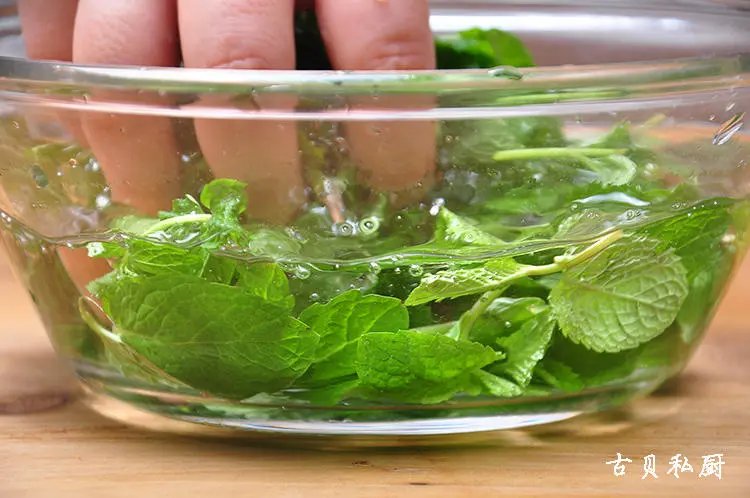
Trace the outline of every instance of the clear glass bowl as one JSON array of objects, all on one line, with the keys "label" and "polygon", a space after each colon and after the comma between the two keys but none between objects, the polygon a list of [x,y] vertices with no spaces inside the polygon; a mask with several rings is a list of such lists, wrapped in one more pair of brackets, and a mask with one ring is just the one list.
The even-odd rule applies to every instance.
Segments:
[{"label": "clear glass bowl", "polygon": [[742,126],[750,90],[750,14],[740,2],[676,1],[637,2],[434,2],[432,25],[440,36],[476,26],[511,30],[527,43],[540,67],[404,73],[268,72],[82,66],[23,60],[19,26],[12,14],[3,18],[0,69],[0,208],[2,236],[19,276],[33,298],[56,349],[74,365],[92,407],[119,420],[173,429],[382,436],[462,433],[534,425],[615,407],[647,394],[681,370],[696,347],[745,248],[748,219],[748,142]]}]

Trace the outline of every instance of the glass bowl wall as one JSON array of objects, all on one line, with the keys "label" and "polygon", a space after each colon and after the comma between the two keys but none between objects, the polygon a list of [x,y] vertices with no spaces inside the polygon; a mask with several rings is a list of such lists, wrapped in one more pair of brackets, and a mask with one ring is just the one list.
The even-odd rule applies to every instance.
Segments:
[{"label": "glass bowl wall", "polygon": [[532,425],[617,406],[649,393],[683,368],[701,338],[735,266],[744,253],[748,220],[748,144],[743,121],[750,91],[750,15],[736,2],[505,2],[434,2],[432,25],[439,36],[474,26],[512,30],[528,44],[541,67],[409,73],[272,72],[100,67],[23,60],[18,27],[12,15],[3,19],[3,56],[0,60],[0,209],[4,241],[18,275],[33,298],[57,351],[72,361],[93,408],[126,421],[141,413],[198,427],[315,434],[374,435],[447,434]]}]

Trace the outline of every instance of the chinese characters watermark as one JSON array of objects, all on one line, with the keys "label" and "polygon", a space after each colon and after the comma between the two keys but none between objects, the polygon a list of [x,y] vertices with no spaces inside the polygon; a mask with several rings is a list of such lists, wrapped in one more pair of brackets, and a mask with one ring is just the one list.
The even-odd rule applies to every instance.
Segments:
[{"label": "chinese characters watermark", "polygon": [[[723,452],[702,456],[703,463],[698,477],[703,478],[714,477],[720,480],[722,479],[722,468],[725,464]],[[668,460],[669,467],[666,472],[666,476],[670,476],[680,480],[682,474],[691,473],[696,474],[688,457],[678,452]],[[621,477],[625,475],[627,470],[627,464],[632,464],[633,460],[624,456],[618,452],[616,458],[605,462],[606,465],[611,465],[614,477]],[[651,479],[659,479],[657,468],[657,457],[653,454],[649,454],[643,458],[643,472],[641,478],[642,480]]]}]

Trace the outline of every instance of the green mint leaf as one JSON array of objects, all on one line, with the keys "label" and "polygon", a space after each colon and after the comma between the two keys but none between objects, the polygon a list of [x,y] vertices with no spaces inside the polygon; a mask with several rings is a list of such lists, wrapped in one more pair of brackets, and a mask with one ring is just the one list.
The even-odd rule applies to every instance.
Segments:
[{"label": "green mint leaf", "polygon": [[89,258],[116,259],[122,258],[126,253],[126,249],[122,246],[118,244],[110,242],[93,242],[86,245]]},{"label": "green mint leaf", "polygon": [[457,341],[443,336],[423,334],[418,332],[403,331],[396,333],[371,333],[362,336],[358,344],[356,370],[362,386],[375,398],[401,402],[430,404],[443,402],[474,385],[472,374],[503,356],[488,347],[467,341]]},{"label": "green mint leaf", "polygon": [[658,243],[647,239],[630,239],[616,244],[592,258],[564,272],[560,283],[550,292],[549,299],[564,335],[573,341],[595,351],[613,353],[633,348],[658,336],[674,321],[688,293],[687,276],[678,256],[671,250],[659,253],[656,248]]},{"label": "green mint leaf", "polygon": [[637,165],[629,158],[623,155],[614,155],[600,158],[586,158],[584,162],[585,166],[597,174],[597,181],[603,185],[622,186],[630,183],[636,175],[637,171]]},{"label": "green mint leaf", "polygon": [[453,246],[500,246],[505,244],[504,241],[484,232],[465,219],[459,216],[445,208],[441,208],[436,221],[435,234],[435,242],[438,244],[445,244]]},{"label": "green mint leaf", "polygon": [[294,307],[295,301],[289,290],[289,282],[287,277],[283,270],[276,264],[272,263],[256,263],[246,267],[242,267],[239,271],[239,275],[237,286],[244,289],[248,293],[285,308],[290,312]]},{"label": "green mint leaf", "polygon": [[110,225],[112,229],[118,232],[132,235],[141,236],[149,230],[154,225],[160,220],[152,218],[130,215],[115,219]]},{"label": "green mint leaf", "polygon": [[172,203],[172,210],[160,212],[159,216],[161,220],[177,217],[198,214],[205,214],[204,210],[196,199],[189,195],[183,198],[175,199]]},{"label": "green mint leaf", "polygon": [[100,299],[107,294],[112,287],[116,284],[118,276],[118,271],[112,271],[101,277],[90,282],[87,286],[87,290],[94,296]]},{"label": "green mint leaf", "polygon": [[200,276],[209,282],[213,282],[227,284],[231,284],[235,283],[235,278],[240,265],[233,259],[217,256],[213,254],[209,254],[206,260]]},{"label": "green mint leaf", "polygon": [[[536,365],[534,372],[535,377],[551,387],[567,392],[578,392],[584,389],[585,385],[580,376],[573,369],[563,362],[554,359],[546,358]],[[575,362],[575,358],[572,358],[568,361]]]},{"label": "green mint leaf", "polygon": [[498,397],[515,397],[524,394],[524,390],[520,387],[511,381],[483,370],[480,370],[475,373],[476,378],[482,385],[486,393]]},{"label": "green mint leaf", "polygon": [[363,295],[359,290],[352,290],[339,295],[326,304],[317,303],[304,310],[300,315],[300,320],[310,326],[320,338],[315,355],[315,363],[306,377],[308,381],[313,382],[355,374],[356,341],[365,334],[405,329],[409,328],[409,318],[407,310],[398,299],[376,295]]},{"label": "green mint leaf", "polygon": [[[640,352],[640,348],[634,348],[615,353],[598,353],[578,344],[572,342],[559,334],[555,334],[553,342],[539,367],[557,377],[551,380],[548,376],[540,375],[541,379],[546,383],[564,390],[577,391],[576,387],[581,384],[587,387],[598,387],[626,379],[637,369]],[[553,363],[568,366],[556,368]],[[569,375],[567,370],[571,370],[575,375]]]},{"label": "green mint leaf", "polygon": [[527,387],[531,381],[535,366],[544,356],[551,341],[556,322],[549,309],[545,309],[524,323],[518,331],[506,337],[498,338],[498,344],[506,356],[505,360],[496,364],[491,367],[491,372],[496,375],[508,377],[514,380],[517,385],[523,388]]},{"label": "green mint leaf", "polygon": [[533,58],[521,40],[512,34],[495,29],[486,30],[475,28],[458,33],[458,37],[436,39],[437,66],[441,69],[456,69],[489,68],[502,65],[520,68],[535,66]]},{"label": "green mint leaf", "polygon": [[644,228],[643,233],[661,241],[657,249],[662,250],[673,249],[680,258],[687,271],[690,292],[682,307],[678,316],[678,321],[683,329],[683,337],[686,342],[691,342],[704,327],[711,314],[710,309],[715,306],[720,291],[719,283],[724,281],[732,267],[732,255],[722,247],[722,240],[729,231],[732,224],[731,210],[735,203],[727,199],[716,199],[699,203],[684,210],[676,216],[659,221]]},{"label": "green mint leaf", "polygon": [[114,331],[125,344],[170,376],[198,390],[233,399],[243,399],[261,392],[274,392],[288,386],[308,369],[312,361],[318,338],[306,325],[288,316],[286,309],[250,294],[242,288],[209,282],[193,276],[160,275],[153,277],[121,280],[106,292],[106,311],[116,325]]},{"label": "green mint leaf", "polygon": [[190,249],[185,249],[165,244],[156,244],[141,240],[129,240],[127,248],[127,257],[123,259],[127,269],[132,273],[144,275],[177,274],[200,275],[203,269],[209,254],[200,248]]},{"label": "green mint leaf", "polygon": [[502,337],[506,337],[517,331],[523,324],[548,308],[544,300],[536,297],[514,298],[502,297],[494,300],[483,315],[479,317],[471,329],[469,340],[495,348],[498,346],[497,340]]},{"label": "green mint leaf", "polygon": [[200,199],[201,204],[210,210],[212,214],[218,217],[225,217],[233,219],[240,215],[246,210],[247,204],[246,184],[235,180],[223,178],[215,180],[204,186],[201,192]]},{"label": "green mint leaf", "polygon": [[504,286],[516,279],[524,276],[524,272],[528,267],[517,263],[511,258],[492,261],[482,268],[464,269],[456,269],[441,271],[434,274],[429,274],[424,277],[417,288],[410,294],[405,303],[408,306],[415,306],[434,301],[438,302],[448,299],[453,299],[463,296],[478,294]]},{"label": "green mint leaf", "polygon": [[[493,154],[499,151],[533,148],[564,147],[567,143],[562,131],[562,124],[558,119],[547,117],[530,117],[526,118],[488,119],[465,121],[451,121],[444,124],[442,131],[445,152],[453,170],[468,169],[474,176],[477,170],[497,171],[498,166],[492,158]],[[473,190],[482,190],[485,186],[477,184],[474,177],[473,186],[465,185]],[[514,175],[517,171],[509,171],[509,168],[502,168],[503,173]],[[490,184],[491,177],[480,180]],[[453,177],[451,184],[457,183]]]}]

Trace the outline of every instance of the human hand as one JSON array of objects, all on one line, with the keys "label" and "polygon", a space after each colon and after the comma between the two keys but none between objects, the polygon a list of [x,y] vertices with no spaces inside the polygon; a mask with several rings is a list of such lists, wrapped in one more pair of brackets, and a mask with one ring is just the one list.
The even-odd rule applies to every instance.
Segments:
[{"label": "human hand", "polygon": [[[434,43],[429,27],[428,0],[322,0],[302,2],[291,0],[86,0],[18,0],[29,58],[94,64],[150,66],[177,66],[181,61],[190,68],[257,69],[295,69],[293,21],[294,8],[315,8],[328,54],[335,69],[346,70],[431,69],[435,66]],[[268,222],[287,223],[303,202],[304,184],[295,122],[203,119],[194,122],[198,143],[215,176],[236,178],[249,184],[249,213]],[[111,188],[113,200],[150,213],[169,206],[169,201],[185,193],[179,192],[180,156],[172,125],[167,118],[87,113],[65,121],[72,134],[94,151]],[[376,190],[392,192],[407,189],[430,176],[434,163],[434,127],[432,123],[404,123],[360,123],[349,123],[345,132],[352,158],[369,184]],[[273,100],[260,98],[259,106],[274,108],[293,106],[293,102]],[[375,104],[361,99],[353,105],[367,107]],[[393,104],[383,97],[377,106]]]}]

